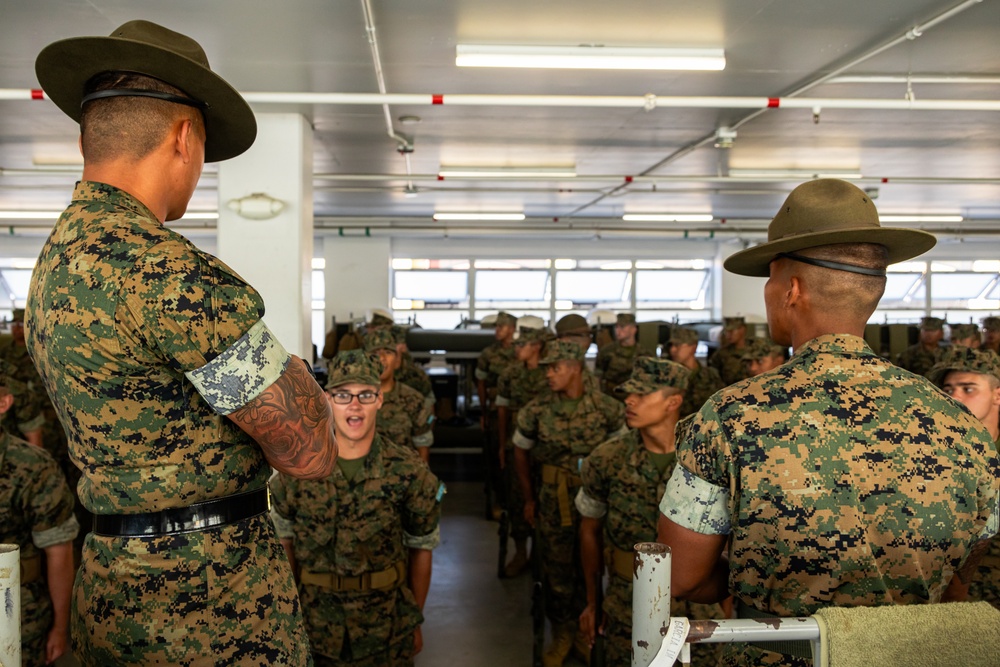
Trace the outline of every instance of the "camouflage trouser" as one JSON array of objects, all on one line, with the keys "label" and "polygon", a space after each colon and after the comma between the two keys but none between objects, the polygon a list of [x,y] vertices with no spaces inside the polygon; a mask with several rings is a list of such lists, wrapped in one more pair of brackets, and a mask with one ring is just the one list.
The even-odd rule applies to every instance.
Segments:
[{"label": "camouflage trouser", "polygon": [[[606,666],[611,667],[628,667],[631,663],[632,629],[632,583],[612,573],[609,577],[603,608],[606,618],[605,626],[606,642]],[[705,620],[726,618],[720,604],[705,605],[673,600],[671,607],[671,616],[684,616],[691,619]],[[722,644],[705,644],[692,646],[692,666],[697,667],[713,667],[717,664],[722,652]]]},{"label": "camouflage trouser", "polygon": [[498,414],[494,409],[487,413],[483,435],[483,453],[485,468],[485,480],[487,500],[491,508],[493,503],[500,505],[505,489],[505,483],[504,476],[499,464],[499,451]]},{"label": "camouflage trouser", "polygon": [[988,549],[977,569],[969,588],[969,601],[985,601],[1000,609],[1000,535],[991,538]]},{"label": "camouflage trouser", "polygon": [[586,603],[586,596],[580,561],[577,536],[579,528],[580,518],[573,502],[581,486],[577,484],[568,485],[571,526],[561,526],[560,504],[556,485],[542,483],[539,488],[538,511],[538,526],[539,544],[533,547],[539,549],[545,585],[545,615],[554,625],[569,622],[576,622]]},{"label": "camouflage trouser", "polygon": [[311,661],[297,593],[288,563],[267,514],[226,526],[187,534],[148,538],[110,538],[87,535],[83,562],[75,581],[71,621],[74,650],[83,665],[101,667],[126,664],[213,665],[309,665]]},{"label": "camouflage trouser", "polygon": [[21,647],[22,667],[42,667],[45,663],[45,650],[47,637],[53,622],[53,611],[50,598],[45,584],[42,579],[20,586],[21,602]]},{"label": "camouflage trouser", "polygon": [[348,658],[334,659],[314,653],[315,667],[334,667],[346,665],[353,667],[410,667],[414,664],[413,645],[413,638],[411,634],[408,639],[394,644],[389,647],[383,652],[352,660]]},{"label": "camouflage trouser", "polygon": [[506,487],[506,509],[510,524],[510,537],[516,540],[525,540],[532,535],[532,529],[529,523],[524,519],[524,493],[517,477],[516,467],[514,463],[515,453],[513,444],[509,443],[506,449],[504,475],[504,480]]}]

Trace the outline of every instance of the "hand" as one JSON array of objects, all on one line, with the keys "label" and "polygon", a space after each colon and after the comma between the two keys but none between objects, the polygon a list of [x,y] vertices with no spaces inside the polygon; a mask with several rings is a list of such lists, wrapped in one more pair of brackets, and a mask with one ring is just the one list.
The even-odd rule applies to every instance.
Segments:
[{"label": "hand", "polygon": [[535,511],[536,507],[535,502],[532,498],[531,500],[525,500],[523,508],[524,518],[532,528],[535,526]]},{"label": "hand", "polygon": [[415,656],[421,652],[423,647],[422,631],[421,626],[417,626],[414,632],[413,641],[413,655]]},{"label": "hand", "polygon": [[588,604],[579,617],[579,630],[587,642],[588,647],[593,647],[595,639],[596,629],[596,609],[594,604]]},{"label": "hand", "polygon": [[68,649],[68,633],[64,630],[53,628],[48,634],[45,650],[45,658],[46,664],[50,664],[66,653]]}]

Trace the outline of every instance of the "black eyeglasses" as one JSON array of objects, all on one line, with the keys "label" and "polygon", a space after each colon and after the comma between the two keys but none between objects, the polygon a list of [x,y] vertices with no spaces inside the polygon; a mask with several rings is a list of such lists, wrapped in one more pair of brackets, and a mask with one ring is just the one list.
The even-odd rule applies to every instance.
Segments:
[{"label": "black eyeglasses", "polygon": [[371,404],[375,402],[379,395],[379,391],[364,391],[356,394],[344,391],[330,392],[334,403],[342,405],[349,405],[355,397],[360,404]]}]

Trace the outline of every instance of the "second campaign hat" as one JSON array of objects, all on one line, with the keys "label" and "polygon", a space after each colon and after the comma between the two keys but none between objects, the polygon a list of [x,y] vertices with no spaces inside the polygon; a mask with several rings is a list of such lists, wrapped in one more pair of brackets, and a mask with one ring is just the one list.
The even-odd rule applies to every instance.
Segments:
[{"label": "second campaign hat", "polygon": [[575,313],[571,313],[558,320],[555,327],[557,336],[585,334],[589,335],[590,331],[590,327],[585,318]]},{"label": "second campaign hat", "polygon": [[888,262],[891,264],[915,257],[932,248],[937,241],[933,234],[915,229],[881,227],[876,208],[868,195],[853,184],[837,179],[816,179],[799,185],[790,193],[769,225],[767,242],[733,254],[724,263],[725,269],[735,274],[759,277],[769,277],[769,264],[781,254],[826,245],[845,243],[867,243],[880,244],[888,248]]},{"label": "second campaign hat", "polygon": [[[195,40],[151,22],[136,19],[121,25],[107,37],[89,36],[64,39],[46,46],[39,54],[35,63],[36,75],[46,95],[68,116],[79,123],[81,116],[85,84],[95,75],[110,71],[124,71],[153,77],[184,91],[203,112],[206,127],[205,162],[214,162],[230,158],[245,152],[254,142],[257,130],[254,114],[241,94],[210,68],[205,52]],[[116,95],[137,95],[123,90]]]},{"label": "second campaign hat", "polygon": [[651,357],[641,357],[635,360],[630,378],[616,388],[617,392],[629,394],[648,394],[659,389],[669,387],[684,391],[687,387],[690,374],[690,370],[680,364],[668,360]]},{"label": "second campaign hat", "polygon": [[360,349],[342,351],[331,360],[329,378],[325,388],[330,389],[347,384],[355,383],[379,387],[382,365],[378,358]]}]

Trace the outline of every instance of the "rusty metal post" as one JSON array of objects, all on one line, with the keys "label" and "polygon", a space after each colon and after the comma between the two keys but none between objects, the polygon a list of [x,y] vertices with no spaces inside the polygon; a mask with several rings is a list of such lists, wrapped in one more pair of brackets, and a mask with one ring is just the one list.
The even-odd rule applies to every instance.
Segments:
[{"label": "rusty metal post", "polygon": [[633,587],[632,650],[632,667],[648,667],[660,649],[664,634],[669,623],[671,600],[670,574],[671,562],[670,549],[665,545],[653,542],[645,542],[634,545]]},{"label": "rusty metal post", "polygon": [[21,665],[20,625],[21,621],[20,586],[20,554],[18,545],[2,544],[0,548],[0,607],[2,607],[2,619],[0,619],[0,665]]}]

